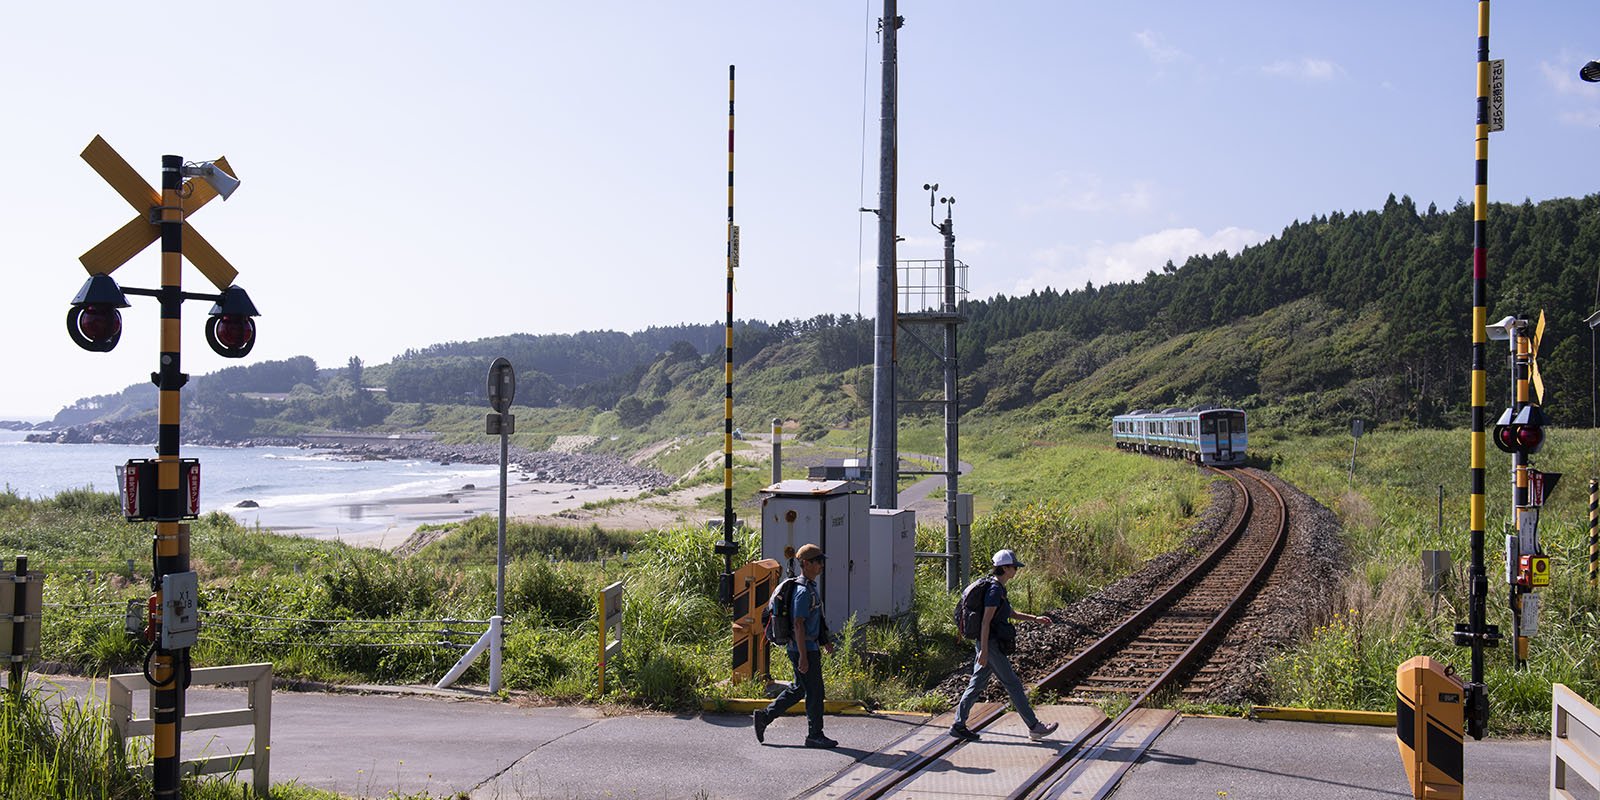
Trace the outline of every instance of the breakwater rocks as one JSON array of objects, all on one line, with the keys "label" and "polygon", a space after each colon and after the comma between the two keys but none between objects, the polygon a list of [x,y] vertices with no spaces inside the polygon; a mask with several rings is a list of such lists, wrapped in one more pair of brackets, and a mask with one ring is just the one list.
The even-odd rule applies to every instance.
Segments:
[{"label": "breakwater rocks", "polygon": [[[547,482],[637,486],[644,489],[666,487],[674,482],[673,478],[657,470],[631,465],[618,457],[598,454],[533,451],[511,446],[508,450],[508,459],[515,469],[537,480]],[[369,439],[357,442],[342,441],[334,448],[344,457],[359,459],[418,459],[444,463],[499,464],[499,444],[446,444],[430,440],[408,439]]]},{"label": "breakwater rocks", "polygon": [[[25,441],[33,443],[155,445],[157,437],[157,424],[144,418],[106,422],[100,421],[58,429],[37,430],[25,436]],[[188,445],[228,447],[278,446],[285,447],[301,447],[305,440],[298,436],[253,437],[242,439],[231,439],[214,435],[195,428],[184,428],[182,443]]]}]

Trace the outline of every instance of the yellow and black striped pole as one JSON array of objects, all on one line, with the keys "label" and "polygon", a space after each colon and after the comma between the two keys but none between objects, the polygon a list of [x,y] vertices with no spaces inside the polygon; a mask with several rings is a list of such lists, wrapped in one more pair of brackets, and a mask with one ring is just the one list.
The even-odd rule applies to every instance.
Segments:
[{"label": "yellow and black striped pole", "polygon": [[733,556],[739,549],[733,539],[735,523],[733,500],[733,381],[734,269],[737,262],[737,230],[734,223],[734,65],[729,66],[727,208],[726,305],[724,383],[724,512],[722,524],[722,540],[715,545],[714,551],[725,556],[725,569],[720,582],[720,600],[725,604],[731,604],[733,599]]},{"label": "yellow and black striped pole", "polygon": [[1488,629],[1486,621],[1487,579],[1485,560],[1486,499],[1485,494],[1485,431],[1487,319],[1486,298],[1486,258],[1487,176],[1489,121],[1489,71],[1488,48],[1489,0],[1478,0],[1478,23],[1477,97],[1475,135],[1475,174],[1472,276],[1471,368],[1470,503],[1469,621],[1465,626],[1458,626],[1455,638],[1456,644],[1470,647],[1471,657],[1470,681],[1466,688],[1465,713],[1469,735],[1481,740],[1487,732],[1488,701],[1484,677],[1484,647],[1493,645],[1499,637]]},{"label": "yellow and black striped pole", "polygon": [[[188,378],[181,371],[180,351],[181,285],[183,215],[180,196],[182,158],[166,154],[162,160],[162,202],[159,227],[161,236],[160,345],[160,368],[153,376],[159,390],[157,461],[156,530],[154,574],[158,610],[162,608],[161,581],[164,575],[189,571],[188,525],[181,522],[185,501],[180,485],[179,436],[180,390]],[[178,797],[181,726],[184,682],[180,676],[187,664],[188,648],[173,650],[157,649],[152,658],[152,715],[154,726],[153,794],[158,799]]]},{"label": "yellow and black striped pole", "polygon": [[1600,594],[1600,480],[1593,479],[1589,480],[1589,547],[1588,576],[1592,594]]}]

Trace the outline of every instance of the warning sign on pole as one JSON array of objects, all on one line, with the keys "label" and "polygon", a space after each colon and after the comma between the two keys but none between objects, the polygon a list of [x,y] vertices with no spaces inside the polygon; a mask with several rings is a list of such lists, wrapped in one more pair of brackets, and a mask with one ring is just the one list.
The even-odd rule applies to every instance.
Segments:
[{"label": "warning sign on pole", "polygon": [[1505,59],[1498,59],[1489,61],[1490,77],[1490,95],[1489,132],[1495,132],[1503,131],[1505,127]]}]

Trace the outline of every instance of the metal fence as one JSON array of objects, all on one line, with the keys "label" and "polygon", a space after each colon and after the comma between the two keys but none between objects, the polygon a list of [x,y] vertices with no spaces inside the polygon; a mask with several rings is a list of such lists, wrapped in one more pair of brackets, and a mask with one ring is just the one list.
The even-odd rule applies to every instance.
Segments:
[{"label": "metal fence", "polygon": [[[488,628],[489,620],[447,619],[318,619],[203,610],[199,612],[203,622],[200,639],[211,643],[263,647],[369,648],[440,648],[454,650],[466,650]],[[127,620],[129,602],[143,606],[137,601],[97,603],[44,603],[45,608],[72,612],[73,619]]]}]

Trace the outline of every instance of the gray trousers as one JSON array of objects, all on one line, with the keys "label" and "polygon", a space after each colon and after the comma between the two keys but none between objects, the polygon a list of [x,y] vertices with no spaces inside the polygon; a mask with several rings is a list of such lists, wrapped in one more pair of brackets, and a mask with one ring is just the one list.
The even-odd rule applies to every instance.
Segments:
[{"label": "gray trousers", "polygon": [[1015,709],[1030,730],[1039,724],[1023,685],[1015,673],[1006,656],[1001,652],[997,641],[991,636],[989,643],[987,665],[977,664],[977,644],[974,645],[974,669],[967,688],[959,699],[954,726],[965,728],[971,709],[988,684],[991,675],[997,677],[1008,693]]}]

